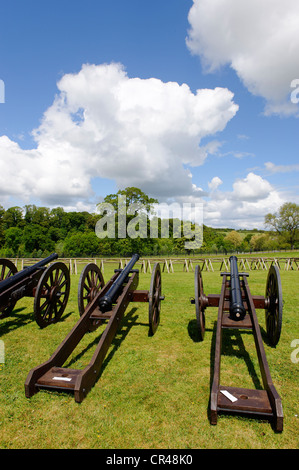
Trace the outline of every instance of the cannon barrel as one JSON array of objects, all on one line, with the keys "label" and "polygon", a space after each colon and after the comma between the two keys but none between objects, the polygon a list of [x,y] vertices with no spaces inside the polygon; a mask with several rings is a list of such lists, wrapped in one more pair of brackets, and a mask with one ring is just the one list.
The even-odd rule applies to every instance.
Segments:
[{"label": "cannon barrel", "polygon": [[245,317],[246,313],[245,308],[243,304],[240,284],[238,268],[237,263],[237,256],[232,256],[229,258],[230,262],[230,270],[231,288],[230,311],[230,315],[232,319],[237,321],[241,320]]},{"label": "cannon barrel", "polygon": [[0,282],[0,295],[8,289],[13,287],[19,282],[23,280],[27,277],[33,274],[35,271],[44,266],[53,260],[58,258],[58,253],[54,253],[33,265],[25,268],[21,271],[20,271],[6,279]]},{"label": "cannon barrel", "polygon": [[134,265],[139,259],[139,255],[135,253],[125,268],[121,272],[117,278],[113,283],[106,294],[100,298],[99,303],[100,310],[104,313],[112,309],[112,305],[115,300],[119,294],[123,284]]}]

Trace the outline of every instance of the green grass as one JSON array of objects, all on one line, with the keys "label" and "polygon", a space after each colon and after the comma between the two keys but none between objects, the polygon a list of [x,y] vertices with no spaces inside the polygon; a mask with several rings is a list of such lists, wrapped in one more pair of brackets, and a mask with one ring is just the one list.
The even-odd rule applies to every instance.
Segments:
[{"label": "green grass", "polygon": [[[298,448],[298,364],[291,362],[291,341],[299,337],[297,314],[299,271],[281,271],[284,300],[284,313],[282,335],[276,349],[264,344],[273,382],[282,399],[284,414],[284,431],[276,434],[268,421],[228,415],[219,416],[217,426],[210,425],[208,413],[213,352],[217,315],[217,308],[206,309],[206,332],[204,342],[197,341],[194,305],[188,300],[194,295],[194,272],[182,272],[182,266],[177,265],[173,274],[163,273],[163,292],[166,298],[162,305],[161,322],[154,337],[148,337],[148,304],[130,304],[122,324],[108,352],[98,381],[82,403],[76,403],[72,394],[41,391],[28,400],[24,395],[24,382],[31,369],[48,359],[78,320],[77,293],[79,274],[71,276],[72,285],[70,299],[61,321],[41,330],[33,319],[33,298],[20,299],[11,317],[0,321],[0,334],[5,346],[5,363],[0,366],[0,448],[20,449],[47,448],[83,449],[98,448],[172,449],[265,448]],[[234,333],[228,331],[224,338],[221,368],[221,384],[251,388],[260,387],[261,381],[253,338],[248,332]],[[87,334],[69,360],[72,368],[82,368],[89,362],[104,327],[100,327],[97,331]],[[249,283],[252,294],[264,295],[267,271],[251,271]],[[205,294],[220,293],[221,279],[219,272],[203,272]],[[149,289],[150,274],[140,273],[139,289]],[[112,264],[105,268],[104,277],[106,281],[111,277],[114,268]],[[263,311],[257,311],[262,333],[265,327]]]}]

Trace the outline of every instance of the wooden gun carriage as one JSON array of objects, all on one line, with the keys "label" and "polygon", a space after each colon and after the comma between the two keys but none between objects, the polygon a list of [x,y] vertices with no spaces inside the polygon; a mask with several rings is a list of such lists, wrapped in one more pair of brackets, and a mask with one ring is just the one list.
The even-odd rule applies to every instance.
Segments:
[{"label": "wooden gun carriage", "polygon": [[[257,318],[256,309],[264,309],[268,342],[272,346],[276,346],[279,340],[281,331],[283,303],[280,277],[278,268],[272,265],[268,273],[265,296],[252,296],[247,280],[248,273],[238,273],[238,264],[236,256],[231,256],[230,261],[230,273],[226,272],[221,273],[222,279],[222,286],[220,295],[216,294],[205,295],[203,291],[203,282],[199,265],[195,270],[195,298],[190,301],[196,305],[196,317],[200,341],[204,339],[205,329],[205,308],[210,307],[218,307],[218,312],[213,377],[210,399],[210,416],[211,424],[217,424],[217,415],[221,412],[232,413],[265,418],[273,421],[275,430],[280,433],[283,428],[283,413],[281,399],[273,384],[265,353],[260,329]],[[231,387],[220,384],[220,370],[222,346],[222,334],[224,329],[240,329],[251,330],[253,334],[263,383],[264,390]]]},{"label": "wooden gun carriage", "polygon": [[[155,264],[152,274],[150,290],[136,290],[139,282],[139,271],[132,268],[139,258],[136,254],[124,269],[116,269],[115,273],[108,283],[104,283],[103,276],[98,266],[93,263],[86,265],[81,274],[78,289],[78,303],[80,318],[76,324],[48,361],[36,367],[29,372],[25,384],[25,394],[28,398],[43,388],[73,392],[76,402],[81,402],[96,382],[104,359],[130,302],[149,302],[149,334],[154,335],[160,320],[160,308],[161,302],[164,298],[161,294],[161,273],[159,263]],[[86,333],[94,330],[105,321],[108,321],[90,362],[83,370],[67,368],[63,367],[67,359]]]},{"label": "wooden gun carriage", "polygon": [[54,253],[53,254],[33,265],[29,266],[18,272],[14,263],[8,259],[0,259],[0,319],[9,316],[13,310],[18,300],[24,297],[34,297],[34,317],[38,325],[42,328],[59,320],[67,304],[70,288],[70,277],[68,268],[63,262],[56,262],[47,267],[46,265],[58,258],[58,254]]}]

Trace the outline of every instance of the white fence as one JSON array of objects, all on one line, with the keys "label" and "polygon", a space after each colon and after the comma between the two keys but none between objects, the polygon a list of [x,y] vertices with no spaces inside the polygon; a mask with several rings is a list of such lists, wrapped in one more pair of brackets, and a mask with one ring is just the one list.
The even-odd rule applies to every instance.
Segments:
[{"label": "white fence", "polygon": [[[136,264],[142,273],[151,272],[155,263],[159,262],[163,272],[174,273],[176,268],[184,272],[194,271],[196,265],[199,264],[202,271],[229,271],[229,257],[215,258],[163,258],[140,258]],[[281,270],[289,271],[290,270],[299,270],[299,258],[279,257],[238,257],[238,261],[239,269],[243,271],[262,270],[269,270],[272,265],[276,266]],[[98,265],[104,273],[106,267],[110,264],[116,265],[120,268],[123,268],[131,258],[60,258],[59,260],[68,265],[71,274],[77,274],[81,271],[80,267],[92,262]],[[19,271],[25,267],[37,263],[41,259],[33,258],[25,259],[11,259]]]}]

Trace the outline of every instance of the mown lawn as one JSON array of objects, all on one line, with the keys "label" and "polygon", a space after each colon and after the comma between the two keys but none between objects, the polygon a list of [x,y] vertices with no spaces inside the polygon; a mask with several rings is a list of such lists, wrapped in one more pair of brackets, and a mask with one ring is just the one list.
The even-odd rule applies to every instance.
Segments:
[{"label": "mown lawn", "polygon": [[[130,304],[121,327],[114,340],[103,365],[101,374],[96,384],[82,403],[76,403],[72,394],[41,391],[28,400],[25,396],[24,383],[29,371],[50,357],[78,319],[77,294],[79,275],[72,275],[70,300],[61,321],[44,329],[39,328],[33,318],[33,299],[26,298],[19,301],[12,315],[0,322],[0,334],[5,346],[5,363],[0,365],[0,448],[21,449],[95,449],[99,448],[112,449],[218,449],[223,448],[268,449],[298,448],[298,364],[291,361],[291,342],[299,337],[298,314],[299,295],[298,291],[299,271],[281,271],[284,301],[284,311],[282,335],[276,349],[264,344],[273,382],[282,399],[284,414],[284,431],[276,434],[268,421],[225,415],[219,416],[217,426],[211,426],[209,419],[209,400],[216,328],[217,309],[206,309],[206,334],[203,342],[198,341],[194,307],[189,300],[194,294],[194,272],[183,272],[182,267],[176,267],[174,274],[162,273],[163,289],[166,298],[162,305],[160,326],[153,337],[148,336],[148,305],[143,303]],[[220,383],[250,388],[260,387],[262,383],[252,333],[230,331],[224,336]],[[87,334],[67,363],[73,368],[82,368],[89,362],[103,329],[102,325],[97,331]],[[267,273],[263,271],[251,271],[249,283],[252,294],[264,295]],[[221,279],[219,272],[203,272],[205,294],[220,293]],[[139,289],[150,289],[150,273],[140,273]],[[106,281],[112,276],[114,265],[105,266],[104,277]],[[263,334],[265,325],[263,311],[257,312]]]}]

